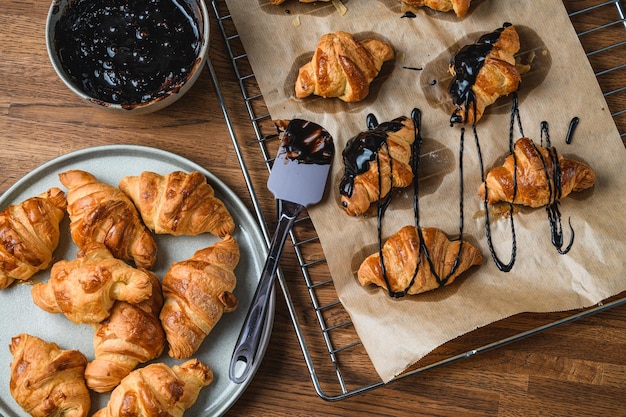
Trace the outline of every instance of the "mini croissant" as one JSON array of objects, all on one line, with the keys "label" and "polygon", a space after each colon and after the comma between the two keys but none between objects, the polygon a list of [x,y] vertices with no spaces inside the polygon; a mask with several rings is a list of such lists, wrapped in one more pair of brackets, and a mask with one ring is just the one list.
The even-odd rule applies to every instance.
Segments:
[{"label": "mini croissant", "polygon": [[170,347],[169,356],[179,359],[188,358],[196,352],[203,341],[219,320],[224,312],[234,311],[238,303],[232,292],[236,284],[236,277],[233,271],[239,261],[240,256],[239,247],[234,238],[227,236],[225,239],[196,252],[190,259],[172,264],[162,282],[165,301],[160,317]]},{"label": "mini croissant", "polygon": [[327,33],[321,37],[311,61],[300,68],[295,87],[295,94],[297,98],[304,98],[312,94],[324,97],[336,97],[346,102],[356,102],[365,98],[369,93],[370,84],[379,73],[384,62],[392,60],[395,53],[389,44],[375,39],[368,39],[358,42],[350,33],[344,32]]},{"label": "mini croissant", "polygon": [[154,238],[142,223],[137,211],[132,202],[124,193],[114,186],[98,181],[93,175],[87,172],[78,170],[72,170],[59,174],[59,178],[62,184],[68,188],[67,207],[70,219],[70,230],[72,239],[80,249],[84,249],[91,242],[103,243],[116,258],[135,261],[135,266],[148,269],[152,267],[156,259],[157,247]]},{"label": "mini croissant", "polygon": [[94,339],[94,349],[95,359],[87,365],[85,372],[88,387],[97,392],[108,392],[115,388],[125,376],[129,374],[137,365],[159,357],[163,351],[165,343],[165,336],[159,319],[159,315],[163,302],[160,281],[154,273],[147,271],[152,285],[152,293],[151,297],[137,304],[133,304],[122,301],[116,301],[111,311],[110,316],[95,326]]},{"label": "mini croissant", "polygon": [[151,279],[147,271],[136,269],[130,266],[121,260],[114,258],[104,246],[98,244],[94,244],[89,247],[74,260],[62,260],[55,263],[52,268],[48,282],[35,284],[31,291],[33,302],[41,308],[51,313],[62,313],[74,323],[89,323],[96,324],[108,317],[116,299],[133,303],[138,303],[149,298],[152,293]]},{"label": "mini croissant", "polygon": [[[330,0],[298,0],[302,3],[313,3],[318,1],[327,2],[332,1]],[[275,5],[279,5],[285,2],[287,0],[270,0],[270,4]]]},{"label": "mini croissant", "polygon": [[[529,206],[535,208],[549,205],[559,198],[563,198],[575,191],[581,191],[592,187],[595,182],[595,173],[588,165],[582,162],[566,158],[556,152],[555,148],[548,148],[534,144],[530,138],[521,138],[516,141],[514,148],[514,155],[507,156],[502,166],[492,169],[486,176],[488,203],[492,205],[500,201]],[[478,193],[483,200],[485,196],[485,183],[481,183]],[[560,181],[560,190],[556,185]],[[559,172],[555,177],[554,172]],[[558,168],[555,166],[558,160]],[[516,190],[513,184],[517,184]]]},{"label": "mini croissant", "polygon": [[449,69],[453,77],[449,90],[456,108],[450,119],[451,123],[475,124],[481,119],[486,108],[497,100],[500,96],[505,96],[518,90],[521,79],[520,73],[515,65],[515,55],[520,49],[519,37],[513,25],[505,24],[502,28],[482,36],[475,44],[467,45],[456,54]]},{"label": "mini croissant", "polygon": [[177,171],[164,176],[151,172],[144,172],[138,176],[127,176],[120,181],[119,186],[133,201],[138,209],[146,226],[157,234],[188,235],[197,235],[201,233],[208,232],[221,237],[233,233],[235,226],[233,219],[223,202],[214,196],[214,189],[208,184],[204,175],[197,171],[188,173]]},{"label": "mini croissant", "polygon": [[179,366],[177,365],[170,367],[162,363],[154,363],[133,371],[114,389],[106,407],[101,409],[92,416],[95,417],[123,417],[127,416],[148,417],[156,416],[182,417],[185,410],[189,408],[195,403],[202,388],[209,385],[213,380],[213,373],[210,368],[196,359],[191,359]]},{"label": "mini croissant", "polygon": [[30,198],[17,205],[9,206],[0,212],[0,289],[6,288],[15,280],[29,280],[36,272],[48,268],[52,262],[54,250],[58,247],[60,234],[59,225],[65,215],[66,201],[65,194],[59,188],[51,188],[36,197]]},{"label": "mini croissant", "polygon": [[25,334],[21,334],[12,338],[9,348],[13,358],[11,365],[10,392],[18,404],[33,417],[85,417],[89,414],[91,403],[90,395],[87,388],[83,374],[87,361],[86,357],[77,350],[62,350],[54,343],[49,343],[35,336]]},{"label": "mini croissant", "polygon": [[[371,255],[362,262],[357,274],[359,282],[364,286],[374,284],[386,289],[392,294],[417,294],[432,290],[444,285],[449,285],[460,275],[472,266],[482,264],[483,259],[479,250],[467,242],[455,241],[450,241],[442,230],[435,228],[425,228],[421,229],[424,245],[428,252],[430,263],[423,250],[417,228],[410,225],[404,227],[387,239],[382,248],[385,270],[384,276],[380,256],[378,252]],[[451,275],[452,268],[458,261],[456,269]],[[390,286],[388,289],[385,279],[385,274]]]},{"label": "mini croissant", "polygon": [[381,123],[374,129],[363,132],[348,141],[342,153],[345,169],[339,188],[341,196],[341,203],[346,213],[352,216],[356,216],[365,213],[372,203],[384,198],[394,188],[402,188],[411,184],[414,178],[411,165],[412,145],[417,135],[415,124],[411,118],[402,116],[389,122]]},{"label": "mini croissant", "polygon": [[470,0],[400,0],[401,2],[406,4],[410,6],[419,7],[425,6],[433,10],[444,12],[453,11],[458,18],[465,17],[470,7]]}]

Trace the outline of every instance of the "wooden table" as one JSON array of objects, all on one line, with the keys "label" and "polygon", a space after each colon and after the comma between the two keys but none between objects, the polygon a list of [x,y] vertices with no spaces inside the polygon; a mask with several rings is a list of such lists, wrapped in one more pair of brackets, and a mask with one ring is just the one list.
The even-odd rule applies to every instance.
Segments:
[{"label": "wooden table", "polygon": [[[258,415],[464,415],[626,415],[626,306],[621,306],[544,332],[524,340],[339,401],[324,401],[315,392],[283,298],[280,293],[277,297],[274,328],[269,347],[256,377],[228,414],[233,416]],[[0,0],[0,194],[21,177],[48,160],[71,151],[98,145],[126,143],[156,147],[178,154],[200,164],[218,176],[252,208],[250,199],[209,73],[205,70],[190,93],[164,111],[139,117],[112,115],[85,105],[64,86],[50,65],[45,46],[45,23],[49,2],[30,0]],[[244,156],[251,172],[263,172],[266,168],[255,151],[256,141],[241,99],[241,94],[217,24],[213,24],[210,56],[231,114],[234,131],[244,144]],[[287,250],[281,265],[296,305],[307,305],[311,302],[302,287],[299,269],[292,251]],[[607,42],[625,41],[626,34],[610,30],[583,39],[584,47],[595,48]],[[272,219],[275,208],[272,196],[258,179],[259,200],[267,218]],[[597,25],[602,21],[597,14],[572,17],[578,32]],[[570,11],[579,10],[600,1],[580,0],[564,2]],[[626,108],[623,96],[606,97],[613,112]],[[611,64],[611,58],[594,55],[589,58],[596,69]],[[317,325],[314,318],[305,316],[300,319],[303,327],[314,332]],[[615,74],[601,80],[603,89],[615,88]],[[621,133],[626,132],[626,123],[617,117]],[[534,321],[533,317],[520,317],[516,322]],[[626,86],[623,74],[617,86]],[[363,368],[372,367],[364,361]]]}]

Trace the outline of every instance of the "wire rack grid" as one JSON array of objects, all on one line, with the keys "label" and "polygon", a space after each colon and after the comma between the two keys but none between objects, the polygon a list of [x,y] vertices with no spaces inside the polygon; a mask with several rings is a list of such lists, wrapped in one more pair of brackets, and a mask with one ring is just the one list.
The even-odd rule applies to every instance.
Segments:
[{"label": "wire rack grid", "polygon": [[[279,272],[278,278],[315,390],[321,398],[331,401],[339,400],[384,386],[372,368],[370,372],[363,372],[363,363],[369,363],[369,359],[353,327],[349,316],[338,299],[321,247],[310,218],[305,213],[297,220],[291,235],[291,241],[310,302],[308,306],[295,305],[291,293],[296,285],[289,285],[284,275]],[[623,141],[626,145],[626,41],[626,23],[623,3],[618,0],[602,2],[580,10],[572,10],[574,2],[564,1],[582,45],[592,66]],[[626,298],[623,294],[589,309],[575,312],[536,315],[530,322],[537,324],[528,328],[527,320],[522,327],[513,318],[507,319],[506,332],[495,324],[462,337],[450,346],[444,346],[392,381],[407,378],[434,368],[455,362],[527,337],[543,331],[626,303]],[[276,130],[230,14],[224,0],[212,0],[212,6],[239,85],[251,125],[254,130],[259,151],[269,174],[278,146]],[[261,175],[248,169],[242,148],[248,145],[239,139],[234,129],[228,107],[221,93],[219,81],[210,62],[208,66],[250,195],[254,209],[268,244],[270,240],[267,224],[255,190],[254,177]],[[600,30],[610,40],[610,44],[600,44],[595,41]],[[299,325],[304,320],[308,324],[314,320],[318,325]],[[616,58],[608,60],[612,65],[606,66],[607,56]]]}]

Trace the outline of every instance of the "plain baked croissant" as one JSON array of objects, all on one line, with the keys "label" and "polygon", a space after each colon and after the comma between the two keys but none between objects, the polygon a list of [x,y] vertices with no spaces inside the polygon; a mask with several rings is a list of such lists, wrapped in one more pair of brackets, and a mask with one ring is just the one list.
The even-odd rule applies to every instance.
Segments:
[{"label": "plain baked croissant", "polygon": [[127,176],[120,181],[119,188],[129,196],[137,207],[146,226],[157,234],[186,235],[197,235],[201,233],[208,232],[221,237],[233,233],[235,226],[233,219],[223,202],[214,195],[214,190],[207,182],[206,177],[202,173],[195,171],[188,174],[177,170],[164,176],[151,172],[144,172],[137,176]]},{"label": "plain baked croissant", "polygon": [[[418,230],[415,226],[410,225],[402,228],[387,239],[382,248],[385,270],[384,276],[378,251],[365,259],[360,266],[357,274],[359,282],[364,286],[374,284],[399,295],[421,293],[432,290],[444,285],[449,285],[461,274],[473,266],[482,264],[483,259],[479,250],[466,241],[450,241],[442,230],[435,228],[422,228],[423,243],[428,252],[432,267],[422,248]],[[460,246],[461,250],[456,270],[452,273],[453,266],[457,261]],[[389,289],[385,281],[385,275],[389,282]]]},{"label": "plain baked croissant", "polygon": [[[313,3],[319,1],[324,2],[328,2],[332,0],[299,0],[299,2],[304,3]],[[275,5],[279,5],[285,2],[287,0],[270,0],[270,4]]]},{"label": "plain baked croissant", "polygon": [[89,363],[85,370],[85,377],[89,388],[97,392],[108,392],[115,388],[125,376],[129,374],[138,364],[147,362],[160,356],[164,349],[165,343],[165,336],[159,319],[159,315],[163,302],[160,280],[154,273],[146,271],[149,275],[152,287],[152,295],[148,299],[136,304],[129,303],[122,301],[116,301],[111,311],[110,316],[95,326],[94,339],[94,360]]},{"label": "plain baked croissant", "polygon": [[500,96],[505,96],[518,90],[521,79],[520,73],[516,67],[514,55],[519,51],[520,47],[519,37],[513,25],[505,24],[502,28],[482,36],[475,44],[467,45],[456,54],[449,68],[450,72],[453,76],[449,90],[456,108],[451,118],[451,123],[475,124],[481,119],[486,108],[497,100]]},{"label": "plain baked croissant", "polygon": [[453,11],[458,18],[465,17],[470,7],[470,0],[400,0],[401,2],[414,7],[421,7],[425,6],[433,10],[444,12]]},{"label": "plain baked croissant", "polygon": [[168,366],[162,363],[154,363],[135,370],[122,380],[119,386],[114,389],[106,407],[101,409],[92,416],[94,417],[161,417],[182,417],[185,410],[195,403],[202,388],[209,385],[213,380],[213,373],[209,367],[196,359],[191,359],[180,365]]},{"label": "plain baked croissant", "polygon": [[67,198],[71,237],[78,247],[82,249],[92,242],[103,243],[116,258],[134,261],[137,267],[150,269],[156,260],[157,247],[154,238],[142,223],[135,207],[130,199],[116,187],[99,181],[90,173],[78,170],[72,170],[59,174],[59,178],[62,184],[68,188]]},{"label": "plain baked croissant", "polygon": [[87,417],[90,410],[91,400],[83,374],[87,361],[86,357],[80,352],[76,350],[63,350],[54,343],[49,343],[35,336],[23,333],[12,338],[9,348],[13,358],[11,365],[10,390],[11,394],[19,405],[33,417]]},{"label": "plain baked croissant", "polygon": [[[545,206],[552,203],[557,199],[565,197],[574,191],[581,191],[592,187],[595,182],[595,173],[588,165],[582,162],[566,158],[556,152],[555,148],[548,148],[535,144],[530,138],[521,138],[516,141],[514,148],[514,155],[508,155],[502,166],[494,168],[488,172],[484,183],[480,185],[478,193],[481,198],[485,197],[485,181],[487,186],[488,203],[492,205],[500,201],[529,206],[535,208]],[[555,186],[557,177],[560,182],[560,187]],[[554,165],[558,159],[558,168]],[[560,173],[555,176],[554,171]]]},{"label": "plain baked croissant", "polygon": [[62,313],[75,324],[86,323],[96,324],[108,317],[115,301],[121,300],[133,303],[138,303],[148,298],[152,293],[151,279],[147,271],[133,268],[123,261],[113,257],[109,251],[103,245],[95,243],[85,249],[85,253],[79,252],[77,259],[71,260],[61,260],[55,263],[52,267],[49,280],[44,283],[38,283],[31,289],[31,295],[34,303],[46,311],[53,313]]},{"label": "plain baked croissant", "polygon": [[223,313],[233,311],[237,305],[237,301],[232,292],[236,285],[236,277],[233,271],[239,261],[240,256],[239,247],[234,238],[227,236],[221,241],[198,251],[189,259],[171,265],[162,282],[165,301],[160,317],[169,345],[169,356],[179,359],[187,358],[194,354],[221,317]]},{"label": "plain baked croissant", "polygon": [[411,164],[412,145],[417,135],[416,127],[412,119],[402,116],[391,121],[379,124],[376,128],[361,133],[347,142],[342,154],[345,169],[339,188],[341,196],[341,203],[346,213],[352,216],[363,214],[368,210],[371,204],[383,198],[394,188],[403,188],[412,183],[414,177]]},{"label": "plain baked croissant", "polygon": [[53,252],[58,246],[60,234],[59,225],[65,215],[66,201],[64,191],[54,187],[37,196],[30,198],[16,205],[9,206],[0,212],[0,289],[6,288],[15,280],[28,280],[37,272],[49,267],[53,259]]},{"label": "plain baked croissant", "polygon": [[384,62],[392,60],[394,56],[393,48],[387,43],[374,39],[366,39],[358,42],[349,32],[336,32],[323,35],[320,39],[311,61],[300,68],[295,87],[295,94],[297,98],[304,98],[314,94],[323,97],[336,97],[346,102],[356,102],[362,100],[369,94],[370,84],[379,73]]}]

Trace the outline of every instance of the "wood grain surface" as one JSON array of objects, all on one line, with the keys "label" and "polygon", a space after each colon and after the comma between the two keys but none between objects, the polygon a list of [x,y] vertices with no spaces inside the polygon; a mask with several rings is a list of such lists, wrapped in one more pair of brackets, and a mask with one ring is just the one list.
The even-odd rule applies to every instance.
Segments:
[{"label": "wood grain surface", "polygon": [[[323,400],[315,391],[282,294],[278,293],[273,334],[263,362],[251,384],[227,415],[232,416],[432,415],[441,416],[575,416],[626,415],[626,306],[621,306],[551,329],[528,338],[337,401]],[[100,145],[125,143],[155,147],[181,155],[205,167],[219,177],[253,209],[251,201],[209,72],[205,70],[190,92],[166,110],[138,117],[110,114],[86,105],[70,92],[56,75],[48,59],[45,42],[45,22],[50,2],[35,0],[0,0],[0,193],[4,192],[21,177],[50,159],[74,150]],[[274,226],[275,202],[264,186],[267,170],[258,152],[258,146],[222,36],[212,15],[212,41],[210,55],[236,136],[243,145],[243,153],[270,229]],[[292,248],[287,246],[281,267],[286,280],[323,390],[332,397],[341,393],[313,308]],[[434,352],[432,362],[488,341],[564,317],[556,313],[552,315],[522,315],[471,334]],[[589,56],[604,92],[609,92],[626,86],[626,70],[606,71],[615,66],[623,65],[626,48],[622,46]],[[357,349],[342,359],[350,390],[377,382],[367,355]],[[582,45],[589,51],[626,41],[626,29],[623,22],[581,36]],[[572,16],[573,25],[579,33],[616,20],[614,4],[591,13],[582,13]],[[626,108],[625,91],[607,94],[607,102],[611,112],[618,113]],[[602,3],[597,0],[565,0],[568,11],[573,12]],[[615,120],[621,133],[626,132],[626,121],[623,114],[615,114]],[[328,311],[325,320],[343,322],[342,312]],[[303,235],[310,232],[306,225],[301,225]]]}]

